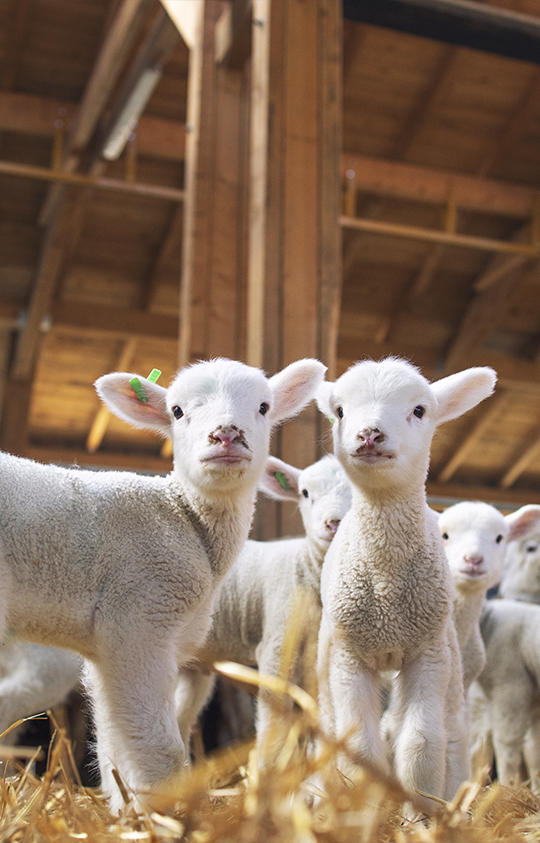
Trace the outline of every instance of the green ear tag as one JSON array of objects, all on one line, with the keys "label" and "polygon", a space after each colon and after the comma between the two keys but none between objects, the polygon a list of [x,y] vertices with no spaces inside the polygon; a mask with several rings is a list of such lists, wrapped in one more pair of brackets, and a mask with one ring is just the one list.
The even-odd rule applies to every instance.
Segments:
[{"label": "green ear tag", "polygon": [[282,487],[285,491],[289,491],[292,489],[291,488],[287,480],[287,479],[283,473],[279,471],[277,471],[276,473],[275,471],[275,476],[278,481]]},{"label": "green ear tag", "polygon": [[162,373],[160,369],[154,368],[148,376],[147,378],[150,382],[155,383],[161,375]]},{"label": "green ear tag", "polygon": [[148,399],[140,382],[138,378],[134,377],[129,381],[138,398],[142,403],[147,403]]},{"label": "green ear tag", "polygon": [[328,419],[330,424],[333,425],[335,421],[335,418],[330,418]]}]

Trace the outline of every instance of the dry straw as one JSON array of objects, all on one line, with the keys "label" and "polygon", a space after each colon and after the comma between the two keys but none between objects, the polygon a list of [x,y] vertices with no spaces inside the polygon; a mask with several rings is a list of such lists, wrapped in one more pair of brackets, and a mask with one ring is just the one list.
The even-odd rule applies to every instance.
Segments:
[{"label": "dry straw", "polygon": [[[414,822],[403,818],[404,803],[414,804],[414,794],[406,794],[395,780],[382,776],[367,765],[359,767],[355,781],[345,780],[336,769],[336,757],[346,749],[322,736],[314,698],[287,680],[294,657],[294,644],[300,621],[290,631],[284,653],[281,678],[258,677],[257,672],[231,663],[219,663],[215,668],[234,681],[262,686],[274,703],[273,726],[264,747],[257,750],[253,743],[223,749],[193,766],[185,775],[175,808],[169,814],[140,812],[134,808],[129,791],[119,779],[126,805],[119,818],[111,816],[101,792],[81,786],[68,742],[62,730],[56,727],[49,754],[47,770],[42,779],[34,776],[32,759],[15,776],[0,778],[0,841],[23,843],[85,841],[96,843],[108,841],[185,841],[189,843],[381,843],[416,841],[424,843],[476,843],[540,841],[540,803],[527,787],[508,789],[495,784],[484,786],[479,782],[465,783],[451,804],[433,799],[434,812],[430,820],[420,816]],[[261,764],[256,752],[264,752],[265,764]]]}]

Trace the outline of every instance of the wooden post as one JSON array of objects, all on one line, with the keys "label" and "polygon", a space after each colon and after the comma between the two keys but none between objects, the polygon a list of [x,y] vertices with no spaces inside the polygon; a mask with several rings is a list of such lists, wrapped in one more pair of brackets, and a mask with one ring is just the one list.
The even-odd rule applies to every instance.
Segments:
[{"label": "wooden post", "polygon": [[[341,5],[338,0],[253,0],[254,20],[252,61],[250,243],[248,274],[247,360],[271,374],[296,359],[308,356],[318,357],[330,367],[329,377],[335,377],[341,272],[341,256],[339,222],[340,193],[341,113]],[[323,422],[314,404],[298,418],[283,426],[272,452],[302,468],[321,456],[320,436]],[[298,531],[300,526],[293,508],[284,506],[281,515],[275,506],[260,499],[255,533],[259,539]]]}]

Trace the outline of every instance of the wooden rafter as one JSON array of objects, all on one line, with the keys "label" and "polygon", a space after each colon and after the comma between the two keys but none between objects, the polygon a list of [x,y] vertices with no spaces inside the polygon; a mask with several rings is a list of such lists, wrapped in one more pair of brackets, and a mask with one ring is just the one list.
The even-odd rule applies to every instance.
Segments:
[{"label": "wooden rafter", "polygon": [[483,435],[499,414],[507,398],[507,394],[505,390],[499,390],[495,396],[488,402],[484,411],[480,419],[475,426],[461,444],[455,451],[449,461],[439,473],[437,477],[437,482],[442,483],[448,482],[478,444]]},{"label": "wooden rafter", "polygon": [[500,488],[507,489],[514,484],[520,475],[524,473],[527,469],[536,459],[540,453],[540,436],[537,436],[530,446],[529,445],[507,472],[503,476],[499,484]]}]

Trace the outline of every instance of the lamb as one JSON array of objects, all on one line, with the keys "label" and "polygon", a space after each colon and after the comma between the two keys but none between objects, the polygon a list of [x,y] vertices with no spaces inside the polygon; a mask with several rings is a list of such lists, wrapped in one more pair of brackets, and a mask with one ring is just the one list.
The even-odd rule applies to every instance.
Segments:
[{"label": "lamb", "polygon": [[481,620],[481,631],[486,650],[486,664],[479,678],[471,687],[472,748],[473,764],[491,762],[494,754],[498,778],[503,785],[517,784],[522,767],[522,757],[534,792],[540,793],[538,774],[540,770],[540,606],[508,599],[486,600]]},{"label": "lamb", "polygon": [[[347,742],[348,754],[339,762],[342,769],[354,778],[354,763],[369,762],[385,772],[389,767],[381,732],[380,672],[398,671],[391,686],[390,719],[394,726],[392,752],[395,773],[404,787],[450,798],[469,771],[465,709],[460,658],[452,614],[453,587],[435,513],[427,507],[425,489],[431,439],[437,426],[466,412],[492,393],[497,375],[489,368],[472,368],[430,384],[415,367],[402,359],[388,358],[378,362],[368,360],[355,364],[333,384],[323,383],[317,395],[318,406],[333,422],[334,451],[352,482],[353,501],[326,556],[321,575],[322,614],[317,669],[324,730]],[[430,812],[434,804],[424,799],[425,811]]]},{"label": "lamb", "polygon": [[175,800],[179,778],[186,765],[186,751],[177,726],[174,697],[178,667],[190,660],[207,635],[215,590],[241,549],[250,528],[258,480],[268,454],[271,430],[276,424],[300,411],[312,398],[326,368],[317,360],[296,361],[268,380],[262,371],[233,360],[203,361],[181,370],[168,389],[139,377],[139,398],[132,387],[133,373],[114,373],[98,378],[95,389],[113,413],[132,424],[171,436],[175,466],[168,477],[141,476],[126,472],[94,472],[42,464],[0,453],[0,564],[3,586],[1,606],[2,625],[17,638],[74,650],[86,659],[86,684],[92,700],[102,785],[109,797],[111,810],[118,813],[123,803],[115,772],[143,805],[167,805]]},{"label": "lamb", "polygon": [[479,624],[486,591],[499,582],[502,572],[508,543],[514,541],[540,512],[538,507],[536,516],[530,507],[525,507],[505,517],[495,507],[483,502],[463,501],[448,508],[437,517],[455,588],[453,615],[462,659],[464,688],[466,695],[472,682],[481,672],[485,664],[485,648],[481,636]]},{"label": "lamb", "polygon": [[536,603],[540,603],[540,517],[535,517],[540,510],[537,505],[529,505],[531,518],[519,535],[509,542],[505,559],[505,563],[499,588],[499,595],[505,598]]},{"label": "lamb", "polygon": [[[351,504],[351,488],[347,476],[334,456],[327,455],[302,471],[270,456],[260,486],[271,497],[298,502],[306,535],[302,537],[263,542],[248,541],[239,557],[224,579],[217,596],[211,629],[204,646],[198,655],[202,663],[207,664],[217,660],[232,660],[247,665],[257,664],[261,673],[273,676],[279,672],[283,641],[295,598],[301,593],[306,599],[309,616],[304,623],[302,639],[299,643],[299,654],[291,679],[302,687],[307,687],[309,668],[314,672],[318,629],[320,617],[320,572],[324,556],[343,516]],[[181,673],[177,694],[178,713],[181,732],[187,743],[192,725],[214,686],[214,678],[199,664],[195,663]],[[257,738],[261,761],[272,751],[267,745],[271,713],[269,703],[263,692],[258,702]],[[278,476],[285,480],[283,488]]]}]

